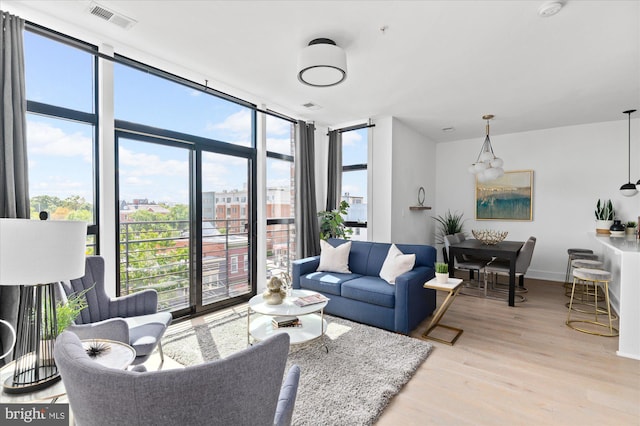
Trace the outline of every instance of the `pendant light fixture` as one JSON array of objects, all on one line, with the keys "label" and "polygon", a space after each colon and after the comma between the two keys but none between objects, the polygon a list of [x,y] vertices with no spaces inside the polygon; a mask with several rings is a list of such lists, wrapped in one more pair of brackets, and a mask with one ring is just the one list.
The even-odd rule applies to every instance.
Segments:
[{"label": "pendant light fixture", "polygon": [[478,181],[483,182],[496,179],[504,175],[503,164],[503,160],[495,156],[491,143],[489,134],[490,132],[490,128],[489,121],[494,118],[494,115],[485,115],[481,118],[486,121],[486,136],[476,162],[469,167],[469,172],[477,176]]},{"label": "pendant light fixture", "polygon": [[[628,160],[628,182],[620,187],[620,191],[622,195],[627,197],[634,196],[638,191],[635,185],[630,182],[630,168],[631,146],[630,136],[631,128],[631,114],[637,110],[628,110],[623,112],[623,113],[628,115]],[[640,183],[640,180],[637,182]]]}]

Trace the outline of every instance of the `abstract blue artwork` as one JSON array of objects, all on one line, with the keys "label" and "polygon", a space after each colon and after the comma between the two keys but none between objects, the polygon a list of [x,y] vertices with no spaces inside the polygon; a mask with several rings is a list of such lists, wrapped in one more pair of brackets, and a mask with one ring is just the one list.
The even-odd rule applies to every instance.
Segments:
[{"label": "abstract blue artwork", "polygon": [[532,221],[533,170],[525,170],[523,171],[508,171],[501,177],[491,181],[485,182],[480,182],[476,181],[476,220],[509,220]]}]

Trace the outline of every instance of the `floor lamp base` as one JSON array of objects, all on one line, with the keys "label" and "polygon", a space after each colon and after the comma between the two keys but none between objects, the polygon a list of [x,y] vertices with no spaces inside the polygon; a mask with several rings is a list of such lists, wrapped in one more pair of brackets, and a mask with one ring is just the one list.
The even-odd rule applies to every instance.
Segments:
[{"label": "floor lamp base", "polygon": [[[18,377],[18,383],[14,383],[14,377],[13,375],[8,378],[3,385],[4,392],[8,394],[18,394],[34,392],[48,387],[54,384],[60,380],[60,376],[57,372],[52,376],[52,370],[57,370],[56,367],[45,366],[43,367],[39,367],[39,373],[40,377],[51,375],[50,377],[36,382],[31,382],[28,376],[32,376],[35,372],[33,369],[20,373]],[[29,383],[20,383],[20,381],[26,381]]]}]

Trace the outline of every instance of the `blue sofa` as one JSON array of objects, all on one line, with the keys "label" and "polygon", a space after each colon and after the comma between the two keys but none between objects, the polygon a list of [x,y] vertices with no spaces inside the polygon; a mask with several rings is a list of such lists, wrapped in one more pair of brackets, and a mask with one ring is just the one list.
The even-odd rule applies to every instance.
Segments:
[{"label": "blue sofa", "polygon": [[[423,288],[423,284],[435,276],[434,264],[436,259],[436,248],[426,245],[395,244],[405,254],[416,253],[415,267],[411,270],[397,277],[395,285],[387,283],[379,274],[391,244],[359,241],[352,241],[348,263],[351,274],[328,272],[317,272],[320,256],[301,259],[293,262],[292,288],[311,290],[322,294],[330,299],[325,309],[326,313],[400,333],[407,334],[434,311],[436,304],[435,290]],[[335,248],[346,240],[331,239],[327,241]]]}]

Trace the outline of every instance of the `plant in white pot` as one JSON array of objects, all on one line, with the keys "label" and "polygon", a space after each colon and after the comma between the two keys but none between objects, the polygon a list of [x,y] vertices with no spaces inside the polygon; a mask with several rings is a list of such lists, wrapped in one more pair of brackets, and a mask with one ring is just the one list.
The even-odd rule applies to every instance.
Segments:
[{"label": "plant in white pot", "polygon": [[436,281],[439,283],[447,283],[449,278],[448,263],[436,262],[435,265],[435,269]]},{"label": "plant in white pot", "polygon": [[611,200],[604,201],[599,199],[597,203],[595,212],[596,220],[596,233],[601,234],[610,234],[610,228],[613,224],[615,213]]}]

